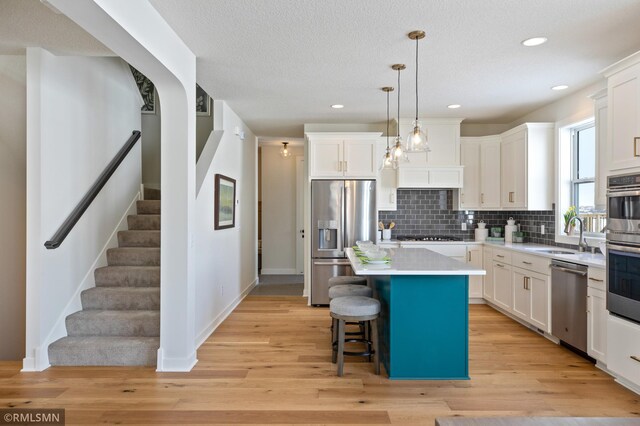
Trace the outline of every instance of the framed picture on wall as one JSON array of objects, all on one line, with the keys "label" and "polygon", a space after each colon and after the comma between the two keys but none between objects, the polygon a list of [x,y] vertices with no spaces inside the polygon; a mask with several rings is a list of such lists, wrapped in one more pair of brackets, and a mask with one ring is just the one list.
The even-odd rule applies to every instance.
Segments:
[{"label": "framed picture on wall", "polygon": [[236,185],[236,180],[220,174],[215,174],[215,188],[214,227],[215,230],[231,228],[235,227]]},{"label": "framed picture on wall", "polygon": [[145,75],[141,73],[136,69],[134,67],[130,66],[134,79],[142,97],[144,104],[141,108],[141,112],[144,114],[156,114],[156,109],[155,107],[156,103],[156,94],[155,87],[152,81],[148,79]]},{"label": "framed picture on wall", "polygon": [[210,97],[200,86],[196,84],[196,114],[199,116],[211,116],[211,101]]}]

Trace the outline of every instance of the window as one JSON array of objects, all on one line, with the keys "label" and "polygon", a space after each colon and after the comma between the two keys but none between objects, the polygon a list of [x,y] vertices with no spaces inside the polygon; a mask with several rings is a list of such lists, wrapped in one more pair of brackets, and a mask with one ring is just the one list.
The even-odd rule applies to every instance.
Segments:
[{"label": "window", "polygon": [[596,171],[596,136],[594,121],[590,121],[570,129],[571,143],[571,157],[570,204],[575,207],[578,215],[582,220],[584,225],[584,232],[591,233],[600,233],[606,222],[606,213],[596,207],[595,198],[596,185],[595,181]]}]

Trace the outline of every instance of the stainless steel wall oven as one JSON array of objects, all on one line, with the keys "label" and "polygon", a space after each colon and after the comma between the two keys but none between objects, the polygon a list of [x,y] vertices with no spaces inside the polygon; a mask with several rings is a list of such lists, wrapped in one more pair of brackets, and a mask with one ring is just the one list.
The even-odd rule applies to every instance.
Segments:
[{"label": "stainless steel wall oven", "polygon": [[612,314],[640,323],[640,174],[625,174],[627,175],[610,176],[608,180],[607,203],[607,308]]}]

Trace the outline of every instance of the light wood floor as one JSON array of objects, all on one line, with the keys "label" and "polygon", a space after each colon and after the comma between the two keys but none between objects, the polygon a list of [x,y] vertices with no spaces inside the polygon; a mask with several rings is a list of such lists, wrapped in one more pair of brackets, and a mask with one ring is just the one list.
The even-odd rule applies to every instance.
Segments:
[{"label": "light wood floor", "polygon": [[362,362],[348,362],[344,378],[335,377],[335,366],[330,362],[329,321],[327,309],[307,307],[305,299],[290,297],[248,297],[198,351],[198,365],[190,374],[158,373],[150,369],[120,368],[53,368],[41,373],[19,373],[19,363],[0,363],[0,407],[29,407],[66,408],[67,424],[115,423],[128,424],[432,424],[436,416],[640,416],[640,397],[617,384],[610,377],[579,357],[537,335],[486,306],[470,306],[470,381],[392,381],[373,375],[371,364]]}]

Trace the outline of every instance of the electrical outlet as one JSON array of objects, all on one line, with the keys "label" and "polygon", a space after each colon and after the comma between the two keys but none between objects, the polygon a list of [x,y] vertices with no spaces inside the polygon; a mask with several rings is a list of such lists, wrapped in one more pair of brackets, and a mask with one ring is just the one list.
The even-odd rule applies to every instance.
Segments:
[{"label": "electrical outlet", "polygon": [[543,223],[540,227],[540,231],[543,236],[545,233],[545,226]]},{"label": "electrical outlet", "polygon": [[462,222],[461,226],[461,230],[466,231],[467,229],[467,224],[466,222]]}]

